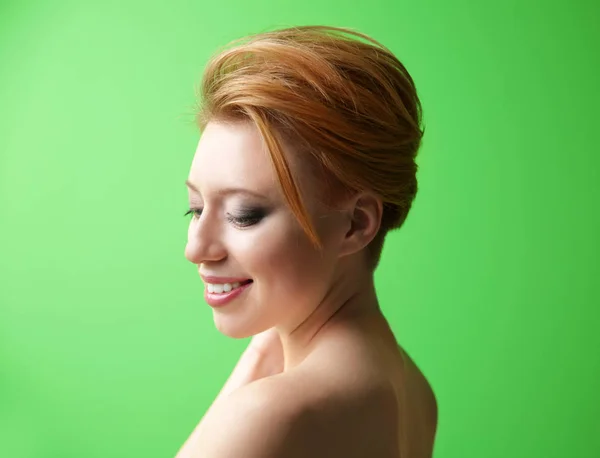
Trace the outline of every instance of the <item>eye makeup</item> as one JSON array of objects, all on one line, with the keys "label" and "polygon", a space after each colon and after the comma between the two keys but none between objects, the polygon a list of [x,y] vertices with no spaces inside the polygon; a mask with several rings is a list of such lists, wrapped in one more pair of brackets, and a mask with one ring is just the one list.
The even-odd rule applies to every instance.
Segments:
[{"label": "eye makeup", "polygon": [[[259,223],[268,213],[266,209],[259,207],[248,207],[239,209],[235,214],[227,213],[226,216],[227,221],[241,227],[248,227]],[[193,215],[191,216],[196,219],[201,217],[203,209],[195,207],[197,208],[190,208],[183,216]]]},{"label": "eye makeup", "polygon": [[243,209],[235,214],[227,213],[227,220],[232,223],[238,226],[245,227],[251,226],[257,224],[265,217],[267,213],[265,209],[256,207],[254,208],[249,208]]}]

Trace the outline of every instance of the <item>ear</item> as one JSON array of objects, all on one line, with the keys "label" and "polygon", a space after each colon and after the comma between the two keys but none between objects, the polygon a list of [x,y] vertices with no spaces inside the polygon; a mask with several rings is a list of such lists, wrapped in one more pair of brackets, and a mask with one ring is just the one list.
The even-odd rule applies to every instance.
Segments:
[{"label": "ear", "polygon": [[340,256],[346,256],[358,252],[369,244],[377,234],[380,228],[383,210],[383,205],[381,200],[371,193],[359,193],[350,200],[347,207],[347,212],[348,218],[347,225],[348,229],[342,242],[339,253]]}]

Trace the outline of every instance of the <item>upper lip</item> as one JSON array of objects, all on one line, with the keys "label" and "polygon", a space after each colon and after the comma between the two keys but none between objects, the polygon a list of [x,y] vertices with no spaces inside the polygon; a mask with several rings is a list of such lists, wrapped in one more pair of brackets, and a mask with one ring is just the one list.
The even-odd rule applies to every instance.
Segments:
[{"label": "upper lip", "polygon": [[246,281],[251,279],[245,277],[223,277],[208,275],[200,274],[200,275],[204,282],[214,284],[223,284],[228,283],[232,284],[233,283]]}]

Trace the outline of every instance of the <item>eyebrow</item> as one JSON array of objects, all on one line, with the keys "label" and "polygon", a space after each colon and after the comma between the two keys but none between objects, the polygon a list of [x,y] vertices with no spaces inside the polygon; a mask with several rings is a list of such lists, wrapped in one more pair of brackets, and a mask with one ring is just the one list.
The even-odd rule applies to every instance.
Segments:
[{"label": "eyebrow", "polygon": [[[268,197],[248,189],[235,187],[231,187],[229,188],[225,188],[218,191],[217,194],[222,195],[239,194],[243,194],[265,199]],[[188,180],[185,181],[186,186],[195,192],[200,194],[198,188]]]}]

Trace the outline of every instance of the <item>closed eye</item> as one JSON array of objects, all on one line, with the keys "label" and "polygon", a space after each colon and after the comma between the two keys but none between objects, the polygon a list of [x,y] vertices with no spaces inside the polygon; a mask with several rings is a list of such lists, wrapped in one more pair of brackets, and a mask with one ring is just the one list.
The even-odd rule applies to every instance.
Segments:
[{"label": "closed eye", "polygon": [[[260,209],[250,209],[242,212],[238,215],[233,215],[228,213],[226,217],[229,222],[241,227],[246,227],[254,225],[260,222],[264,218],[266,214],[264,210]],[[185,216],[192,215],[193,218],[198,218],[202,215],[203,209],[201,208],[191,208],[183,215]]]},{"label": "closed eye", "polygon": [[265,214],[264,210],[258,209],[251,209],[234,216],[235,215],[228,214],[227,217],[228,221],[238,226],[245,227],[251,226],[256,224],[260,222],[264,218]]}]

